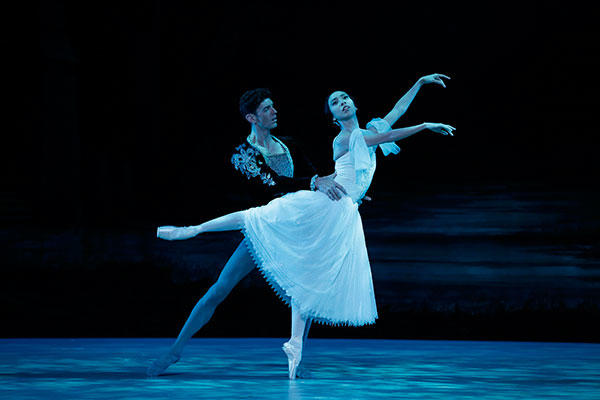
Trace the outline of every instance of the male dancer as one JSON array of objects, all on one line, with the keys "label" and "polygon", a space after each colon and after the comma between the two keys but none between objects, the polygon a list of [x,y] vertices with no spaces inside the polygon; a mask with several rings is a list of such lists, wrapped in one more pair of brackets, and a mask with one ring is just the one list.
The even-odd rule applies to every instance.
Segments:
[{"label": "male dancer", "polygon": [[[271,130],[277,127],[277,111],[274,107],[270,91],[260,88],[245,92],[240,99],[240,113],[251,124],[251,132],[244,143],[236,148],[236,152],[231,159],[235,169],[243,174],[242,178],[255,199],[259,201],[290,192],[301,190],[320,190],[333,200],[338,200],[346,193],[344,188],[333,180],[335,174],[323,177],[314,175],[314,167],[299,150],[298,164],[294,164],[290,150],[293,140],[285,138],[286,144],[281,140],[271,135]],[[226,264],[217,280],[196,304],[176,340],[167,353],[152,362],[147,371],[147,375],[152,377],[160,375],[171,365],[178,361],[186,344],[211,318],[216,308],[239,282],[254,269],[255,265],[248,251],[246,244],[242,241]],[[308,321],[303,340],[307,337],[310,324]],[[301,377],[302,373],[300,368],[297,376]]]}]

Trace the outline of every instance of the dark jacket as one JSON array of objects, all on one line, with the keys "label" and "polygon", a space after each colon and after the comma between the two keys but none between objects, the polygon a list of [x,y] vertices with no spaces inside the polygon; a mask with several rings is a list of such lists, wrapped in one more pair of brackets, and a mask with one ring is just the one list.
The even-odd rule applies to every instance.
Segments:
[{"label": "dark jacket", "polygon": [[287,146],[293,161],[294,167],[293,177],[280,176],[267,165],[261,153],[245,141],[236,148],[231,158],[231,163],[238,183],[240,199],[246,201],[252,206],[263,205],[275,198],[291,192],[302,190],[310,190],[310,182],[312,177],[317,174],[315,168],[297,142],[290,137],[278,137]]}]

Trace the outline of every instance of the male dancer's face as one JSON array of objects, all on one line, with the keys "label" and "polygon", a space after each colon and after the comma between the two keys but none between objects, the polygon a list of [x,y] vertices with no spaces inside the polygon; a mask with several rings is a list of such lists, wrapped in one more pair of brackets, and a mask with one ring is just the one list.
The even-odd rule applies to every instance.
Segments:
[{"label": "male dancer's face", "polygon": [[277,110],[273,107],[273,102],[269,97],[261,102],[254,115],[254,124],[258,127],[262,129],[269,130],[277,127]]}]

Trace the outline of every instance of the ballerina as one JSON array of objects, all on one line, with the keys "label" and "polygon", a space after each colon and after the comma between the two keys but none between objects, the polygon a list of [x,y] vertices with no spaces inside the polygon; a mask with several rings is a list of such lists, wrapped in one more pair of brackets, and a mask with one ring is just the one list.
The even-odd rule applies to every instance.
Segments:
[{"label": "ballerina", "polygon": [[[322,324],[359,326],[376,322],[377,314],[370,268],[358,205],[370,185],[376,166],[375,150],[379,145],[386,155],[401,150],[393,143],[427,129],[445,135],[453,135],[454,127],[438,123],[424,123],[406,128],[390,129],[402,112],[392,112],[384,118],[371,121],[365,130],[359,128],[354,102],[348,94],[337,90],[328,97],[327,108],[341,128],[333,143],[336,176],[335,180],[346,189],[347,194],[339,201],[332,201],[322,192],[301,190],[273,200],[266,205],[232,213],[194,226],[183,227],[165,226],[157,228],[157,237],[168,240],[184,240],[206,232],[242,230],[248,248],[261,272],[282,300],[292,307],[292,330],[290,340],[282,345],[288,360],[289,379],[295,379],[295,371],[302,358],[302,339],[308,321],[313,320]],[[441,81],[439,74],[434,74],[436,79]]]}]

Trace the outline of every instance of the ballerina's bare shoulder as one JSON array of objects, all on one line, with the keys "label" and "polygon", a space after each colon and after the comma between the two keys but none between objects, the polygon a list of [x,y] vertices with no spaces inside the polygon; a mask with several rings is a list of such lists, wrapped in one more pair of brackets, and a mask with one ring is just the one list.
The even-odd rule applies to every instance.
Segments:
[{"label": "ballerina's bare shoulder", "polygon": [[351,133],[349,132],[341,132],[333,139],[333,158],[335,162],[342,156],[346,154],[349,150],[349,141]]},{"label": "ballerina's bare shoulder", "polygon": [[[351,135],[351,132],[343,131],[334,138],[333,143],[333,150],[334,156],[333,158],[335,162],[341,157],[346,154],[349,150],[349,143]],[[371,138],[378,133],[374,127],[370,127],[362,131],[368,143],[368,138]]]}]

